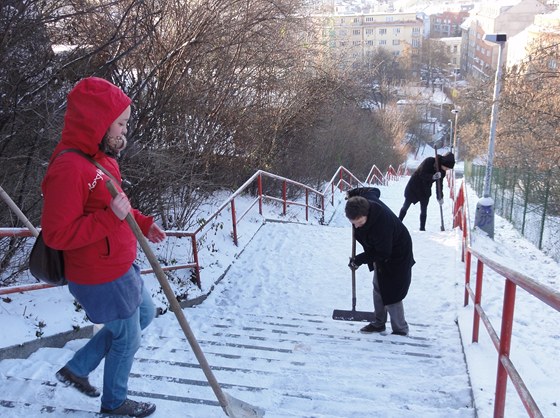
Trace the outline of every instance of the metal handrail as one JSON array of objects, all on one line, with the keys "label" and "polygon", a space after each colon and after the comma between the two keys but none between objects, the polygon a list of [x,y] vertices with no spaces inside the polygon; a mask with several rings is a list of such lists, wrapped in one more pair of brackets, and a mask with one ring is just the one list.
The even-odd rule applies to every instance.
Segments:
[{"label": "metal handrail", "polygon": [[[516,290],[517,286],[521,287],[528,293],[554,309],[560,313],[560,292],[536,281],[523,273],[513,270],[488,255],[476,250],[471,244],[468,211],[468,202],[463,181],[457,197],[464,203],[455,206],[453,215],[461,217],[459,225],[463,231],[463,258],[466,264],[465,273],[465,285],[464,306],[468,306],[470,298],[474,302],[472,343],[478,342],[480,320],[483,323],[498,353],[498,366],[496,378],[496,384],[494,408],[494,417],[504,417],[507,382],[508,377],[512,382],[524,406],[530,417],[543,417],[536,403],[510,358],[510,353]],[[499,336],[494,328],[482,306],[482,294],[483,274],[485,265],[506,279],[503,301],[501,326]],[[477,258],[476,282],[474,292],[470,285],[471,263],[472,256]]]},{"label": "metal handrail", "polygon": [[[304,184],[259,169],[241,186],[234,192],[194,231],[166,231],[167,236],[189,237],[191,241],[193,258],[192,262],[185,264],[163,267],[164,270],[175,270],[185,268],[193,268],[195,271],[196,285],[201,288],[200,275],[200,265],[198,255],[198,242],[209,230],[208,226],[217,218],[224,209],[231,208],[232,236],[235,245],[238,245],[237,225],[258,202],[259,214],[263,214],[263,201],[267,200],[279,202],[283,205],[283,215],[286,215],[288,205],[305,207],[305,219],[309,221],[309,209],[321,213],[321,221],[324,217],[326,196],[332,192],[331,202],[334,206],[334,194],[336,190],[343,191],[356,185],[362,186],[364,184],[346,168],[340,166],[330,181],[322,192]],[[257,180],[258,193],[256,198],[242,214],[238,216],[235,207],[235,199],[247,190]],[[282,198],[267,195],[263,193],[263,178],[275,179],[282,182]],[[0,288],[0,295],[52,287],[47,284],[40,283],[36,284]],[[0,237],[30,237],[34,234],[27,228],[0,228]],[[305,203],[289,200],[287,196],[287,185],[303,189],[305,193]],[[317,206],[310,203],[310,195],[319,200],[320,204]],[[142,274],[153,273],[151,269],[141,270]],[[393,170],[390,175],[395,175]]]}]

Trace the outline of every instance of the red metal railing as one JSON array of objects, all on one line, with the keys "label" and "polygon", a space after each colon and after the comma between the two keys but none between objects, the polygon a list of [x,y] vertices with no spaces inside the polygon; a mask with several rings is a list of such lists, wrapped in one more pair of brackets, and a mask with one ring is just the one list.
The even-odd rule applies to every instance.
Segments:
[{"label": "red metal railing", "polygon": [[[498,362],[494,408],[494,417],[504,417],[507,382],[509,377],[530,417],[539,417],[543,416],[536,403],[510,358],[510,352],[513,323],[513,317],[516,298],[517,285],[547,305],[560,312],[560,292],[546,286],[519,272],[513,270],[494,260],[487,254],[483,254],[471,246],[469,232],[467,197],[463,182],[457,194],[454,210],[454,226],[459,226],[463,232],[463,259],[466,263],[465,268],[465,283],[464,306],[469,305],[469,299],[474,300],[472,342],[478,342],[480,323],[482,321],[498,353]],[[482,306],[483,271],[485,266],[502,276],[505,280],[500,334],[498,335]],[[477,260],[476,280],[474,292],[470,285],[471,263],[473,255]]]},{"label": "red metal railing", "polygon": [[[199,242],[210,229],[209,225],[227,208],[231,208],[232,238],[235,244],[238,245],[238,226],[241,221],[258,202],[259,215],[263,215],[263,200],[281,203],[283,216],[287,214],[288,206],[299,206],[305,208],[305,221],[309,220],[310,210],[321,213],[321,222],[324,218],[326,196],[331,196],[331,205],[334,205],[334,195],[337,190],[342,191],[358,185],[364,185],[351,172],[341,166],[330,181],[325,187],[324,192],[321,192],[301,183],[260,170],[251,177],[224,202],[194,231],[166,231],[167,236],[178,237],[190,237],[192,247],[192,262],[185,264],[163,267],[164,271],[192,268],[195,274],[196,283],[200,288]],[[237,213],[235,202],[237,198],[253,186],[256,181],[257,195],[242,214]],[[36,284],[0,288],[0,295],[47,288],[52,286],[40,283]],[[30,237],[34,235],[28,228],[0,228],[0,237]],[[281,182],[281,198],[265,194],[263,184],[265,179]],[[305,196],[304,202],[287,199],[289,186],[303,192]],[[141,270],[142,274],[153,273],[152,269]],[[394,170],[387,172],[394,177]],[[388,178],[387,174],[382,178]],[[314,201],[319,203],[313,205]]]}]

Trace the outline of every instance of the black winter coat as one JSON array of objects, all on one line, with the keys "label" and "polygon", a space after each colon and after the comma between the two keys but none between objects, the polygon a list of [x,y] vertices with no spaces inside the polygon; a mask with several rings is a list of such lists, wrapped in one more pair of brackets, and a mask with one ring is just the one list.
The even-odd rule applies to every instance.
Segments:
[{"label": "black winter coat", "polygon": [[356,260],[360,264],[367,263],[371,272],[375,265],[381,295],[385,305],[396,303],[404,299],[408,291],[411,280],[411,269],[415,262],[413,256],[412,241],[408,230],[394,213],[380,200],[371,201],[366,223],[361,227],[354,229],[356,240],[364,247],[364,253],[357,255]]},{"label": "black winter coat", "polygon": [[436,181],[436,196],[439,198],[443,197],[442,186],[446,173],[447,172],[440,167],[441,181],[438,181],[431,179],[436,172],[435,163],[435,157],[427,157],[418,167],[411,177],[405,189],[404,196],[408,200],[415,204],[423,200],[428,200],[431,196],[432,183]]}]

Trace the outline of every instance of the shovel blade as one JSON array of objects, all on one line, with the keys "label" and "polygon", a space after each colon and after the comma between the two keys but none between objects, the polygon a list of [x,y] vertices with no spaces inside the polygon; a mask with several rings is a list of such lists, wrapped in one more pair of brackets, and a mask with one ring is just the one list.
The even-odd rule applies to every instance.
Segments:
[{"label": "shovel blade", "polygon": [[349,321],[368,322],[372,322],[375,320],[375,316],[373,312],[367,312],[352,310],[334,310],[332,315],[332,319],[337,320]]},{"label": "shovel blade", "polygon": [[237,418],[260,418],[264,417],[265,413],[264,409],[252,405],[238,399],[224,392],[225,397],[227,402],[227,406],[225,407],[226,413],[228,417]]}]

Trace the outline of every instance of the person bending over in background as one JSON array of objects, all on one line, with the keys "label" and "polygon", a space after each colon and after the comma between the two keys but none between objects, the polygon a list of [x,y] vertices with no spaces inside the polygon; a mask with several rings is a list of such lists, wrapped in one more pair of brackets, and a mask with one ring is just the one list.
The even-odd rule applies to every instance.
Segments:
[{"label": "person bending over in background", "polygon": [[446,175],[446,171],[454,168],[455,162],[453,153],[450,152],[438,157],[439,166],[439,170],[436,169],[436,161],[435,157],[428,157],[422,161],[407,183],[404,193],[405,200],[399,214],[399,219],[402,221],[405,217],[410,205],[420,202],[420,231],[425,231],[425,227],[427,216],[427,208],[431,195],[432,183],[436,180],[436,195],[439,205],[443,204],[443,180]]},{"label": "person bending over in background", "polygon": [[108,171],[117,181],[119,188],[122,181],[116,158],[126,145],[127,124],[131,114],[130,99],[118,87],[103,79],[91,77],[81,80],[69,93],[61,139],[50,158],[48,170],[42,184],[44,203],[41,223],[45,243],[52,248],[63,250],[68,289],[84,309],[91,322],[105,324],[56,374],[57,379],[91,397],[101,396],[99,391],[89,383],[88,375],[105,359],[100,413],[140,417],[151,415],[156,407],[153,403],[133,401],[127,398],[128,380],[134,356],[140,345],[141,330],[148,326],[155,315],[155,307],[141,277],[139,268],[135,265],[137,241],[133,232],[124,220],[127,214],[131,213],[148,239],[155,243],[162,241],[166,236],[153,219],[132,208],[123,191],[113,198],[104,183],[110,178],[83,155],[65,150],[76,149],[93,159]]},{"label": "person bending over in background", "polygon": [[356,239],[362,246],[365,251],[350,260],[349,267],[354,270],[363,264],[367,264],[370,271],[374,271],[373,278],[373,297],[375,320],[360,330],[364,333],[384,332],[386,328],[387,312],[390,317],[392,333],[398,335],[408,335],[409,327],[404,314],[403,300],[406,296],[411,282],[411,271],[415,261],[413,255],[412,241],[408,230],[392,211],[385,204],[378,200],[369,200],[360,196],[353,196],[346,201],[345,214],[353,226]]}]

